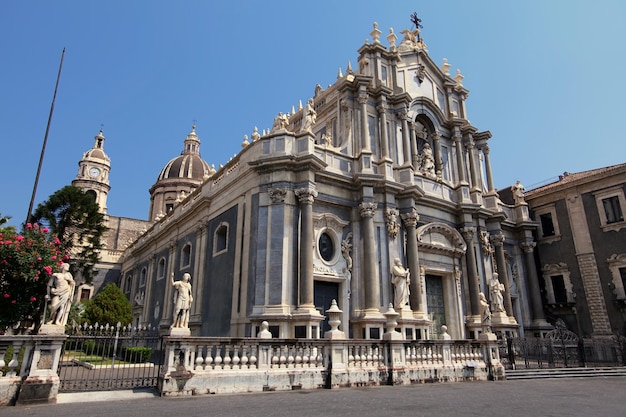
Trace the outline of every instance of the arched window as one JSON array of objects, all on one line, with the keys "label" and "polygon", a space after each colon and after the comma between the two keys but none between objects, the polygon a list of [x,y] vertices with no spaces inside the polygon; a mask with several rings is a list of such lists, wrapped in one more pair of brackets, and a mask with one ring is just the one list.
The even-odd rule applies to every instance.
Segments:
[{"label": "arched window", "polygon": [[221,223],[217,228],[214,235],[214,245],[213,256],[217,255],[228,250],[228,223]]},{"label": "arched window", "polygon": [[89,196],[93,199],[94,203],[95,202],[97,197],[97,195],[95,191],[93,190],[88,190],[84,193]]},{"label": "arched window", "polygon": [[132,288],[132,274],[128,274],[126,277],[125,285],[124,288],[124,292],[126,293],[130,293]]},{"label": "arched window", "polygon": [[139,285],[140,287],[144,287],[146,285],[147,275],[147,270],[145,267],[141,269],[140,276],[140,280]]},{"label": "arched window", "polygon": [[192,244],[188,243],[182,248],[181,259],[181,267],[187,267],[190,265],[191,261],[191,245]]},{"label": "arched window", "polygon": [[165,269],[166,263],[165,258],[161,258],[158,263],[157,270],[157,279],[163,279],[165,275]]}]

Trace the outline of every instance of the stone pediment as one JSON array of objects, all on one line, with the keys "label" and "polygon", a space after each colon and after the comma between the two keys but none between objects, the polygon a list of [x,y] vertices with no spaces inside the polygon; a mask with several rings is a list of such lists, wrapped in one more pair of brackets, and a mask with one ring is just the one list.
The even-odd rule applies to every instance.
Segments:
[{"label": "stone pediment", "polygon": [[432,251],[437,252],[442,252],[456,256],[461,256],[466,252],[467,246],[461,234],[454,228],[442,223],[430,223],[417,228],[417,239],[420,250]]}]

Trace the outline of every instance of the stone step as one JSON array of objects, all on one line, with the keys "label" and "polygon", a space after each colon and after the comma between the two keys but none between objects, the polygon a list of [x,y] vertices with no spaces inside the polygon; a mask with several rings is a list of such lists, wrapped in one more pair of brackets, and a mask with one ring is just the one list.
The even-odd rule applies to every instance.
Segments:
[{"label": "stone step", "polygon": [[582,368],[559,368],[537,369],[529,369],[507,370],[506,373],[506,379],[510,380],[519,379],[559,378],[590,377],[613,376],[626,376],[626,367],[598,367]]}]

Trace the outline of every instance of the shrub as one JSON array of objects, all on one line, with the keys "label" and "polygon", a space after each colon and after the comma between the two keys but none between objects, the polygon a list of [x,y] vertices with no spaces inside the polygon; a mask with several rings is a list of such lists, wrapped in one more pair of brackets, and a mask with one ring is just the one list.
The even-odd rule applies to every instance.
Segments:
[{"label": "shrub", "polygon": [[150,358],[152,353],[152,349],[148,347],[122,347],[119,357],[123,360],[127,362],[134,363],[142,363],[147,362]]}]

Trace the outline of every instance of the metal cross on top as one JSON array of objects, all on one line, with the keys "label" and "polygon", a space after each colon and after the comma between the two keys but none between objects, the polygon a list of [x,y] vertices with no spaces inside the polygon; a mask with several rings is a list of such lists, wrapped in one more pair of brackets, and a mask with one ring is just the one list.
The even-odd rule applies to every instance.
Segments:
[{"label": "metal cross on top", "polygon": [[412,22],[415,26],[417,30],[417,41],[419,42],[421,38],[420,36],[420,32],[419,30],[424,27],[423,26],[421,23],[422,21],[418,16],[416,12],[414,12],[411,16],[410,18]]}]

